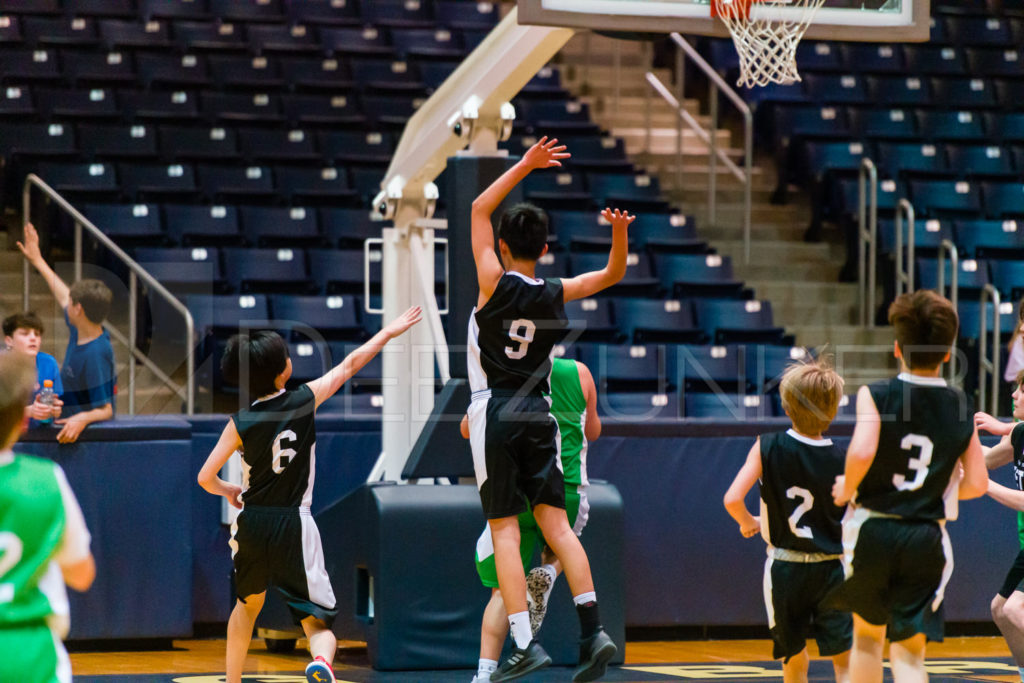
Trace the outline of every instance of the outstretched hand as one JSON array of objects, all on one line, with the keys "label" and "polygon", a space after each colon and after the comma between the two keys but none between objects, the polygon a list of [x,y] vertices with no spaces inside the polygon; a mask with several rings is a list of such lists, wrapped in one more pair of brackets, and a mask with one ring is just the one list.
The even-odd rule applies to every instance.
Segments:
[{"label": "outstretched hand", "polygon": [[414,325],[420,322],[422,318],[422,308],[418,306],[413,306],[389,323],[384,329],[390,338],[394,338],[402,334]]},{"label": "outstretched hand", "polygon": [[625,227],[629,225],[636,219],[636,215],[631,215],[626,211],[622,211],[618,209],[605,208],[600,215],[614,227]]},{"label": "outstretched hand", "polygon": [[996,435],[1004,435],[1010,433],[1015,425],[1011,422],[1001,422],[996,418],[984,412],[977,412],[974,417],[975,424],[979,431],[984,431]]},{"label": "outstretched hand", "polygon": [[37,231],[31,223],[26,223],[24,227],[24,233],[23,240],[15,243],[27,260],[34,263],[42,258],[39,243],[39,237]]},{"label": "outstretched hand", "polygon": [[522,162],[532,169],[541,169],[562,166],[560,160],[570,158],[571,154],[566,151],[566,146],[558,144],[557,138],[548,139],[545,135],[524,154]]}]

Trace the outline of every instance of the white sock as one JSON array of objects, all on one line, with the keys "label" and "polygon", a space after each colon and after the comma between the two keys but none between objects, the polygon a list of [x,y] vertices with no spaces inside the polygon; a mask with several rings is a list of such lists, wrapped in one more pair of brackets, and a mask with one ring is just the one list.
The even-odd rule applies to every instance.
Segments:
[{"label": "white sock", "polygon": [[528,610],[508,615],[511,633],[517,648],[524,649],[528,646],[532,639],[532,634]]},{"label": "white sock", "polygon": [[573,600],[576,605],[583,605],[589,602],[596,602],[596,592],[592,590],[591,592],[583,593],[574,597]]},{"label": "white sock", "polygon": [[476,678],[479,683],[486,683],[490,681],[491,674],[497,669],[498,663],[496,660],[481,658],[478,665],[478,672]]}]

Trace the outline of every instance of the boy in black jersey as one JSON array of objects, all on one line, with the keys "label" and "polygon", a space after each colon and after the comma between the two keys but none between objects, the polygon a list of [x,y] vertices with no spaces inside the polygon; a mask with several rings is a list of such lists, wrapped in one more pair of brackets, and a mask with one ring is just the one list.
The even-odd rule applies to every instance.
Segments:
[{"label": "boy in black jersey", "polygon": [[536,261],[547,251],[547,220],[542,211],[531,205],[516,205],[502,214],[498,229],[500,261],[495,249],[491,215],[512,189],[533,170],[559,166],[569,156],[564,147],[544,137],[474,201],[472,209],[472,244],[480,293],[468,327],[468,369],[473,401],[467,410],[475,471],[483,508],[491,528],[497,576],[515,644],[512,654],[490,677],[495,683],[519,677],[549,664],[550,658],[532,637],[526,599],[526,584],[519,551],[518,515],[531,508],[546,541],[561,561],[576,603],[582,631],[579,666],[574,673],[574,681],[593,681],[603,675],[617,648],[601,627],[588,559],[566,518],[557,422],[550,414],[547,393],[553,346],[563,338],[566,326],[564,303],[590,296],[620,281],[626,271],[627,227],[634,219],[628,213],[606,209],[601,213],[612,225],[612,244],[606,268],[567,279],[535,279]]},{"label": "boy in black jersey", "polygon": [[986,491],[987,479],[981,446],[963,392],[947,385],[940,373],[958,329],[958,315],[950,302],[932,290],[921,290],[896,297],[887,315],[896,335],[894,353],[902,369],[897,377],[860,388],[857,399],[857,423],[848,449],[844,476],[837,479],[832,492],[837,506],[853,502],[853,512],[844,523],[845,581],[835,594],[835,606],[854,612],[854,642],[851,658],[851,679],[856,683],[881,682],[883,645],[888,631],[891,665],[896,682],[927,680],[924,662],[926,639],[943,640],[944,627],[941,608],[945,587],[952,572],[952,551],[944,520],[956,518],[956,500],[980,497]]},{"label": "boy in black jersey", "polygon": [[[291,375],[291,362],[284,340],[275,332],[260,331],[234,336],[229,342],[221,363],[226,378],[237,383],[253,403],[232,416],[198,476],[199,485],[212,494],[224,496],[240,512],[232,528],[232,552],[237,600],[227,626],[226,682],[239,683],[255,621],[262,607],[268,582],[276,586],[306,634],[314,660],[305,668],[309,683],[334,683],[331,665],[338,642],[329,627],[335,615],[335,597],[325,569],[320,536],[310,512],[315,472],[315,410],[366,364],[390,341],[421,320],[421,310],[415,306],[390,323],[325,375],[288,392],[284,387]],[[222,480],[217,474],[235,451],[241,451],[243,476],[242,487]]]},{"label": "boy in black jersey", "polygon": [[[851,614],[837,611],[822,604],[828,592],[843,582],[841,521],[846,509],[833,504],[831,493],[832,482],[843,472],[844,454],[821,434],[834,418],[842,395],[843,380],[833,369],[820,360],[791,366],[782,377],[780,388],[783,408],[794,426],[787,431],[763,435],[754,443],[745,462],[724,497],[724,505],[746,538],[760,532],[768,544],[768,559],[765,566],[764,595],[774,647],[772,656],[783,659],[784,683],[805,683],[808,679],[809,657],[806,646],[807,637],[813,633],[822,656],[832,656],[837,681],[848,681],[849,652],[853,638]],[[761,517],[751,515],[745,505],[746,494],[760,479]]]},{"label": "boy in black jersey", "polygon": [[[976,413],[975,421],[979,429],[1003,436],[1000,443],[991,448],[983,447],[987,469],[991,470],[1012,462],[1014,466],[1014,476],[1017,492],[992,481],[988,485],[988,495],[1000,503],[1016,510],[1024,510],[1024,422],[1004,423],[985,413]],[[1009,570],[1001,588],[990,604],[993,619],[1003,636],[1017,664],[1022,681],[1024,681],[1024,549],[1021,549]],[[1013,395],[1013,417],[1019,420],[1024,419],[1024,370],[1017,374]]]}]

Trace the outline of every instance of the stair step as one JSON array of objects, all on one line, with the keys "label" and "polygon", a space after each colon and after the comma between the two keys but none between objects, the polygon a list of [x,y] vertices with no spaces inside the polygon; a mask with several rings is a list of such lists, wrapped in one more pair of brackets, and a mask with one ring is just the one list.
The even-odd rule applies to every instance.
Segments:
[{"label": "stair step", "polygon": [[855,346],[861,351],[874,352],[876,347],[887,346],[891,351],[893,339],[893,333],[890,327],[868,328],[863,328],[857,325],[817,325],[794,325],[786,331],[796,334],[798,343],[802,345],[817,347],[828,344],[836,348],[851,349]]},{"label": "stair step", "polygon": [[757,258],[756,253],[752,250],[751,264],[744,264],[740,258],[739,262],[734,260],[733,265],[737,278],[745,281],[754,279],[761,280],[780,280],[793,279],[802,281],[837,282],[841,265],[830,263],[766,262]]},{"label": "stair step", "polygon": [[[772,305],[773,317],[777,325],[784,327],[788,330],[794,326],[805,325],[846,325],[851,324],[855,321],[858,314],[858,309],[856,305],[837,303],[808,303],[782,302],[775,300],[770,300]],[[765,299],[761,292],[755,293],[759,299]]]},{"label": "stair step", "polygon": [[[726,220],[719,214],[717,225],[711,225],[704,215],[704,210],[684,204],[682,208],[685,213],[694,213],[697,223],[699,235],[713,244],[719,240],[743,240],[743,229],[738,219],[733,217]],[[789,223],[767,223],[760,220],[755,221],[752,215],[751,231],[752,239],[773,239],[795,241],[801,241],[806,228],[802,225],[796,225]]]},{"label": "stair step", "polygon": [[[779,263],[797,262],[802,263],[828,263],[841,265],[842,261],[835,257],[833,245],[826,243],[811,243],[786,240],[751,240],[751,251],[752,259],[764,263],[768,262]],[[718,252],[733,257],[734,263],[742,260],[744,252],[744,244],[742,240],[721,240],[715,239],[713,244]]]},{"label": "stair step", "polygon": [[[623,139],[628,154],[648,152],[675,155],[677,148],[677,132],[675,128],[652,128],[650,136],[650,150],[648,150],[648,132],[645,127],[637,126],[635,127],[613,127],[611,131],[612,135]],[[708,151],[708,146],[693,130],[683,129],[683,150],[685,154],[697,154],[706,155]],[[730,147],[731,134],[725,129],[716,131],[717,144],[724,150]]]},{"label": "stair step", "polygon": [[[773,306],[788,304],[812,305],[835,304],[858,306],[858,291],[856,285],[845,283],[803,282],[788,280],[784,281],[748,280],[746,284],[757,292],[758,298],[772,301]],[[716,246],[722,243],[716,240]]]}]

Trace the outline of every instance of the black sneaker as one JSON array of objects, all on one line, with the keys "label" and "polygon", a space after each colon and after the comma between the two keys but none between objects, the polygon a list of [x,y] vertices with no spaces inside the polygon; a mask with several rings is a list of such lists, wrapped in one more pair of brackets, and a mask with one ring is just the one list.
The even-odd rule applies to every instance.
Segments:
[{"label": "black sneaker", "polygon": [[526,649],[513,648],[512,652],[508,659],[491,675],[491,682],[496,683],[516,679],[550,665],[552,661],[550,657],[536,640],[532,640]]},{"label": "black sneaker", "polygon": [[607,668],[607,664],[617,652],[617,647],[603,629],[588,638],[581,641],[579,665],[575,671],[572,680],[576,682],[595,681],[604,676]]}]

